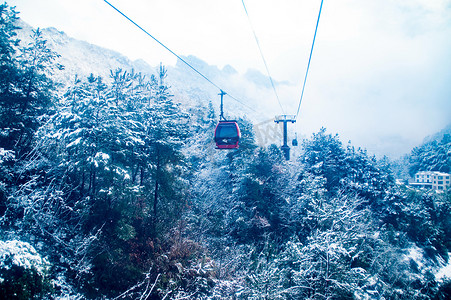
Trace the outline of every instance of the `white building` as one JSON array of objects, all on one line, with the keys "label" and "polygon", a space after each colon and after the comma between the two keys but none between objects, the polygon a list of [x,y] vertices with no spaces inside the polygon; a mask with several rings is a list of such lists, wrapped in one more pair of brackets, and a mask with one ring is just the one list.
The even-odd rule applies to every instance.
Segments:
[{"label": "white building", "polygon": [[415,174],[415,181],[412,185],[426,188],[430,188],[436,190],[448,190],[451,186],[450,179],[451,175],[447,173],[438,172],[434,171],[422,171]]}]

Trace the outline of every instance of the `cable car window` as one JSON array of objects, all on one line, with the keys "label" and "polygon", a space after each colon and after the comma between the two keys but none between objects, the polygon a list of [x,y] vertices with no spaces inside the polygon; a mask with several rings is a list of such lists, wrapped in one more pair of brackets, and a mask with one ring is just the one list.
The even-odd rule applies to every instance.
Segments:
[{"label": "cable car window", "polygon": [[218,128],[217,137],[220,138],[236,138],[238,135],[237,129],[235,125],[233,124],[229,124],[221,126]]}]

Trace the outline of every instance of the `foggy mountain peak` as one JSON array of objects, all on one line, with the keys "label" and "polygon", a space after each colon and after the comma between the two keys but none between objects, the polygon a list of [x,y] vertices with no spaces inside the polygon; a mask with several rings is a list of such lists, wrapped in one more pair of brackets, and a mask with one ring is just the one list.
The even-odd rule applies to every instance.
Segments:
[{"label": "foggy mountain peak", "polygon": [[[58,62],[64,66],[64,70],[55,72],[54,76],[57,81],[67,85],[73,82],[75,76],[82,77],[91,75],[100,76],[107,80],[111,70],[119,68],[123,70],[139,72],[148,77],[156,73],[158,66],[152,66],[142,59],[133,61],[118,52],[83,41],[72,38],[54,27],[41,29],[49,46],[61,56]],[[236,71],[232,66],[226,65],[221,69],[204,61],[196,56],[189,55],[180,57],[216,84],[219,85],[246,104],[251,107],[260,107],[264,110],[265,106],[260,97],[255,91],[258,87],[269,88],[269,78],[265,75],[256,70],[251,70],[243,76]],[[219,102],[218,89],[195,72],[179,59],[175,66],[166,66],[168,70],[168,82],[178,100],[190,106],[199,104],[194,102],[200,101],[202,105],[206,105],[211,100],[218,112]],[[252,116],[255,112],[251,111],[232,99],[228,99],[225,105],[228,109],[230,114]],[[18,26],[23,28],[17,32],[23,46],[30,39],[33,28],[19,18]]]}]

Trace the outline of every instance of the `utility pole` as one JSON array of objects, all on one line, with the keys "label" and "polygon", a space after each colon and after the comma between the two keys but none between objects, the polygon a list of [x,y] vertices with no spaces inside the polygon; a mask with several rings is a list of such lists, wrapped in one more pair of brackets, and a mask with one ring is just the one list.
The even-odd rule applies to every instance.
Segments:
[{"label": "utility pole", "polygon": [[275,123],[283,123],[283,145],[281,146],[281,150],[282,150],[287,161],[288,160],[290,159],[290,147],[289,147],[287,142],[288,138],[287,133],[287,124],[288,122],[295,123],[296,121],[295,116],[293,115],[281,115],[275,117]]}]

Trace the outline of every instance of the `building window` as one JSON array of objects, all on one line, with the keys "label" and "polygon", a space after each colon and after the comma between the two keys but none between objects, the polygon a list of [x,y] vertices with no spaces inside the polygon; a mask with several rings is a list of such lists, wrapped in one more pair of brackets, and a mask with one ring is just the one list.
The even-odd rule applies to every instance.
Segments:
[{"label": "building window", "polygon": [[438,179],[441,180],[443,179],[443,176],[438,176]]},{"label": "building window", "polygon": [[440,185],[443,185],[443,181],[438,181],[439,186]]},{"label": "building window", "polygon": [[443,186],[438,186],[439,191],[440,190],[443,190]]}]

